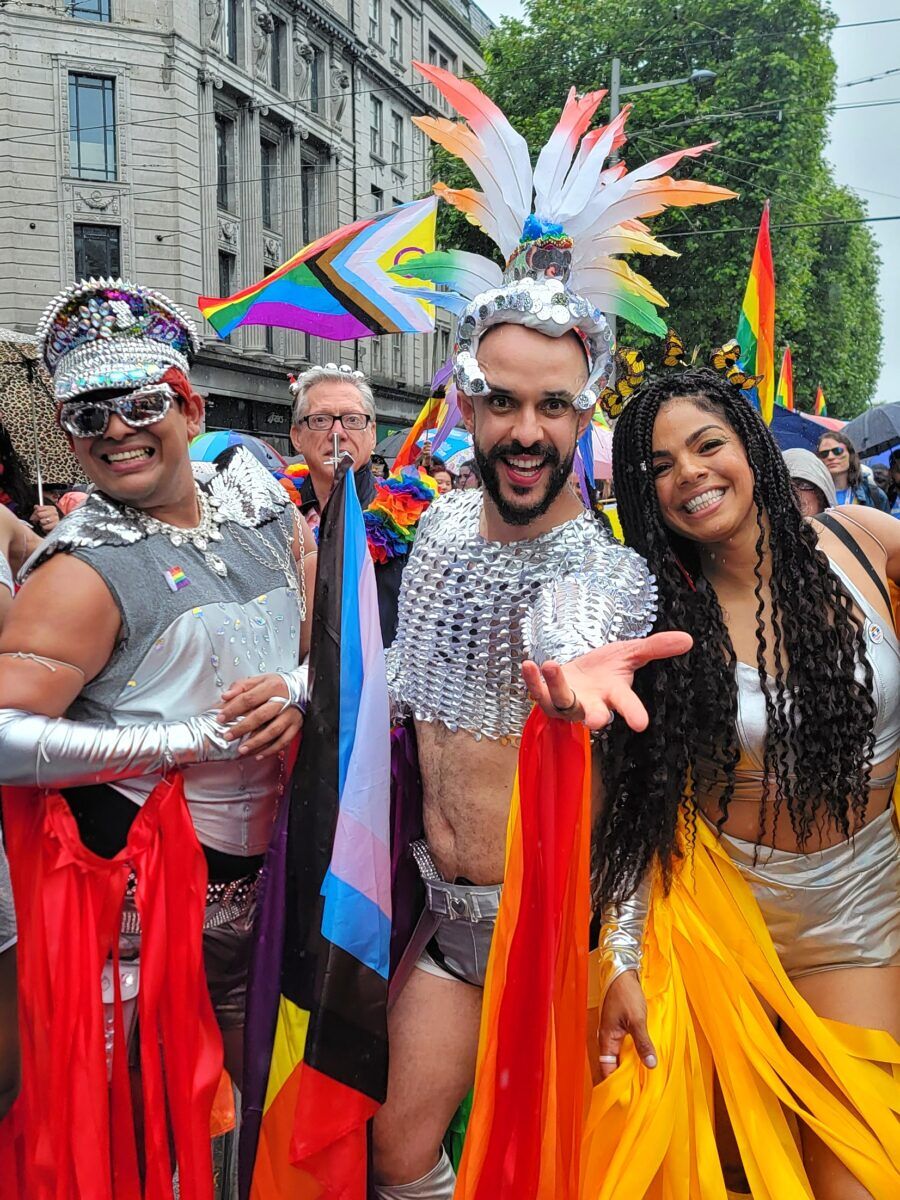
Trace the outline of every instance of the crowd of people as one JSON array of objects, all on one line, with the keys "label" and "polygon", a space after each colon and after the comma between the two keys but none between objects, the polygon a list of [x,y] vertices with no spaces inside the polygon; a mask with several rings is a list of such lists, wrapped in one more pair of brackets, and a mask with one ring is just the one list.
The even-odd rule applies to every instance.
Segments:
[{"label": "crowd of people", "polygon": [[[384,971],[387,1072],[352,1178],[378,1200],[651,1198],[808,1197],[818,1200],[894,1200],[900,1175],[900,837],[895,799],[900,748],[900,654],[889,588],[900,583],[900,461],[892,457],[886,494],[864,472],[848,438],[828,431],[817,450],[781,452],[758,412],[723,373],[684,365],[649,377],[622,408],[614,430],[612,483],[622,540],[586,504],[575,460],[608,374],[613,340],[587,274],[576,292],[575,247],[541,189],[554,174],[543,162],[532,182],[544,215],[514,213],[506,274],[487,270],[478,296],[459,299],[453,383],[474,456],[453,474],[429,453],[397,486],[416,490],[415,522],[368,533],[392,726],[391,963]],[[28,1200],[153,1195],[209,1200],[211,1116],[225,1071],[239,1093],[257,1064],[246,1053],[249,964],[274,928],[255,921],[270,881],[263,864],[288,793],[314,811],[320,780],[299,773],[307,703],[337,682],[310,674],[310,645],[342,636],[316,606],[336,584],[319,566],[329,502],[345,461],[365,518],[376,508],[387,464],[377,461],[374,396],[362,373],[332,364],[307,368],[291,381],[292,445],[309,467],[296,502],[243,446],[194,464],[188,448],[202,427],[203,401],[190,380],[199,340],[191,319],[162,293],[125,281],[73,283],[50,302],[37,332],[60,424],[91,487],[62,519],[47,522],[4,458],[8,508],[0,508],[0,775],[6,855],[0,855],[0,1168]],[[580,814],[559,861],[518,805],[528,790],[556,789],[548,837],[563,837],[563,810]],[[542,1064],[510,1098],[507,1070],[534,1051],[519,1040],[523,1028],[548,1030]],[[333,1027],[352,1044],[353,1017],[339,977],[330,979]],[[287,1179],[304,1137],[294,1128],[290,1164],[249,1163],[245,1178]],[[447,1132],[475,1088],[462,1160],[448,1148]],[[536,1022],[493,1025],[503,996],[516,996]],[[342,817],[373,841],[363,794]],[[628,220],[658,210],[643,184]],[[322,1148],[301,1163],[304,1189],[316,1180]],[[283,1084],[290,1047],[278,1046],[270,1069]],[[585,206],[584,241],[609,231]],[[569,912],[568,943],[552,942],[553,919]],[[563,749],[583,770],[557,771]],[[533,195],[529,155],[517,159]]]}]

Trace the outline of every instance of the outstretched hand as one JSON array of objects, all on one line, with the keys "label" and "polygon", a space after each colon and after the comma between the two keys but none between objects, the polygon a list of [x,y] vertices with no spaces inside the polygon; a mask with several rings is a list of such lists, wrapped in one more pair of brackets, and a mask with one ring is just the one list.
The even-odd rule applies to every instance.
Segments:
[{"label": "outstretched hand", "polygon": [[586,724],[592,731],[605,728],[617,712],[635,732],[642,732],[649,723],[648,713],[632,687],[635,672],[648,662],[682,655],[691,649],[693,641],[688,633],[673,631],[653,634],[645,638],[611,643],[588,652],[563,666],[548,660],[540,667],[530,659],[522,664],[522,674],[532,698],[548,717]]}]

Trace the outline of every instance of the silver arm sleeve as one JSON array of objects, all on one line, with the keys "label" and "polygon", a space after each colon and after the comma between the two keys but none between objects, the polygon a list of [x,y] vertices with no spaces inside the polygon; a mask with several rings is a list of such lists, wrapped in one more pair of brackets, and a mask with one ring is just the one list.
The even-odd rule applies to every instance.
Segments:
[{"label": "silver arm sleeve", "polygon": [[618,976],[630,970],[640,973],[642,957],[642,947],[649,910],[651,887],[651,872],[648,871],[634,893],[626,902],[608,907],[604,913],[599,945],[600,960],[606,975],[604,982],[603,996]]},{"label": "silver arm sleeve", "polygon": [[309,670],[308,659],[290,671],[280,671],[275,673],[285,682],[288,692],[288,697],[284,705],[285,708],[293,706],[299,708],[301,712],[305,712],[309,696]]},{"label": "silver arm sleeve", "polygon": [[225,741],[226,727],[218,724],[212,711],[187,720],[115,727],[48,717],[10,709],[0,709],[0,782],[9,785],[55,787],[86,785],[142,776],[195,764],[236,758],[241,740]]}]

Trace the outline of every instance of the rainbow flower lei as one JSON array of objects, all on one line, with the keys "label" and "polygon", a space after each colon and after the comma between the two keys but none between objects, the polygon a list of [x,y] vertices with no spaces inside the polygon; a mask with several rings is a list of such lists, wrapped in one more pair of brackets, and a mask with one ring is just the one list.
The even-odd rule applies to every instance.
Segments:
[{"label": "rainbow flower lei", "polygon": [[423,471],[409,465],[381,480],[375,479],[376,497],[364,512],[368,545],[373,562],[384,563],[407,553],[414,539],[417,524],[425,510],[438,494],[437,483]]},{"label": "rainbow flower lei", "polygon": [[[376,497],[364,512],[368,546],[373,562],[384,563],[407,553],[414,539],[417,524],[425,510],[438,494],[437,483],[421,469],[407,465],[383,480],[374,479]],[[300,488],[309,472],[306,464],[290,464],[282,471],[272,473],[296,505],[300,507]],[[318,526],[312,531],[318,541]]]}]

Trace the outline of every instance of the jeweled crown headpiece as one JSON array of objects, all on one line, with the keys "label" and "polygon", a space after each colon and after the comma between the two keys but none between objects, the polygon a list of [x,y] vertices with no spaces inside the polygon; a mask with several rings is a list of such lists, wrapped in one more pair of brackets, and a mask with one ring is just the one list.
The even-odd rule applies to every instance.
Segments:
[{"label": "jeweled crown headpiece", "polygon": [[461,251],[441,251],[405,260],[392,273],[440,285],[444,290],[420,289],[419,297],[451,310],[460,318],[453,362],[457,386],[469,396],[484,395],[490,390],[476,359],[478,340],[488,328],[501,323],[520,323],[553,337],[575,330],[582,336],[589,357],[589,378],[574,404],[582,410],[592,407],[608,378],[613,340],[604,313],[615,313],[662,337],[667,329],[655,310],[666,302],[650,283],[612,255],[630,253],[675,254],[651,236],[640,220],[672,206],[684,207],[732,198],[735,194],[727,189],[665,175],[684,157],[698,157],[709,145],[673,152],[630,172],[621,161],[604,166],[606,158],[627,141],[622,129],[631,107],[626,106],[609,125],[587,131],[605,90],[578,97],[572,87],[556,128],[532,168],[528,147],[498,107],[475,86],[434,65],[414,64],[464,119],[412,118],[427,135],[466,163],[482,189],[453,189],[437,182],[434,193],[459,209],[495,242],[504,257],[505,269],[483,256]]},{"label": "jeweled crown headpiece", "polygon": [[161,293],[120,279],[92,279],[75,283],[56,296],[43,313],[36,329],[40,353],[53,380],[56,401],[63,402],[88,392],[117,388],[133,388],[156,382],[173,366],[186,375],[200,346],[196,327],[187,314]]}]

